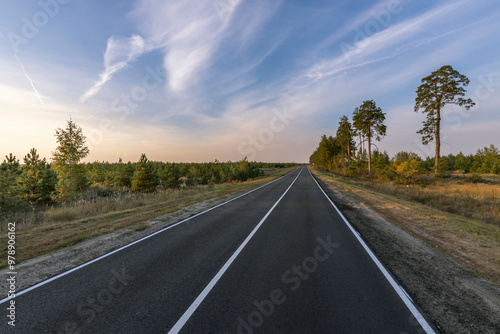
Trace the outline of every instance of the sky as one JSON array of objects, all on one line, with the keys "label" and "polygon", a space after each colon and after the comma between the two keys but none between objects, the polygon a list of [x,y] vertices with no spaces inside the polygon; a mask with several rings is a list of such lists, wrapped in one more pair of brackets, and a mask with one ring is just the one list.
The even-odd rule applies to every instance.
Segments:
[{"label": "sky", "polygon": [[386,0],[380,1],[314,0],[136,0],[36,0],[16,1],[0,0],[0,158],[12,152],[20,161],[34,146],[49,162],[57,145],[54,130],[65,127],[70,118],[83,129],[91,153],[84,161],[138,161],[142,152],[151,160],[185,162],[253,160],[271,162],[307,162],[323,134],[334,136],[341,116],[349,115],[366,100],[373,100],[386,114],[387,135],[375,146],[393,157],[398,151],[412,151],[423,157],[434,155],[434,142],[424,147],[418,132],[426,115],[414,112],[416,90],[423,78],[444,65],[450,65],[471,80],[466,93],[477,104],[468,111],[453,105],[445,108],[442,124],[442,154],[472,153],[491,144],[500,147],[500,2],[496,0]]}]

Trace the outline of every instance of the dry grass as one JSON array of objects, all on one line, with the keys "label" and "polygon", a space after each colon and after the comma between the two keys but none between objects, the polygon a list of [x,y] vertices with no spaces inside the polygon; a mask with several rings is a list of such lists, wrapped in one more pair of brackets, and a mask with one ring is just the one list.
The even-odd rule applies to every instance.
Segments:
[{"label": "dry grass", "polygon": [[[351,194],[359,200],[408,232],[441,251],[451,256],[477,274],[498,284],[500,280],[500,226],[484,218],[488,215],[498,223],[499,211],[498,184],[462,184],[459,180],[449,179],[443,180],[436,184],[424,187],[413,186],[373,185],[367,187],[366,183],[346,178],[332,177],[326,174],[314,172],[325,180],[332,183]],[[477,204],[484,200],[484,207]]]},{"label": "dry grass", "polygon": [[347,182],[368,188],[406,200],[423,204],[427,206],[451,213],[457,214],[467,218],[471,218],[489,224],[500,226],[500,182],[498,182],[497,175],[480,175],[487,182],[475,183],[471,183],[467,182],[464,176],[455,175],[449,178],[437,180],[430,178],[420,184],[414,185],[400,185],[387,182],[369,181],[363,181],[354,179],[338,178]]},{"label": "dry grass", "polygon": [[[86,202],[78,203],[74,205],[48,209],[46,212],[37,213],[39,223],[33,223],[34,219],[28,219],[23,223],[16,225],[16,263],[72,245],[87,239],[111,232],[124,227],[131,227],[136,231],[145,229],[149,226],[145,222],[150,219],[172,212],[176,211],[193,204],[210,199],[224,197],[269,181],[288,172],[292,169],[274,171],[275,175],[245,182],[210,186],[201,186],[188,189],[161,192],[153,194],[130,194],[114,199],[103,199],[94,203]],[[0,238],[0,251],[0,268],[6,267],[7,258],[7,241],[6,224],[2,224]]]}]

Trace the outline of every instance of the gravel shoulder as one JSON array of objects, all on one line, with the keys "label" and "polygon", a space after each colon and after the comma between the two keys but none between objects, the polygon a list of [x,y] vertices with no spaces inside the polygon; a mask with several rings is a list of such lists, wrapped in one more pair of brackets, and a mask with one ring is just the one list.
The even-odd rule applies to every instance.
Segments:
[{"label": "gravel shoulder", "polygon": [[500,287],[476,275],[451,258],[406,232],[381,215],[362,203],[346,192],[313,172],[316,178],[326,192],[348,220],[362,236],[379,258],[398,280],[415,301],[429,316],[443,333],[500,333]]}]

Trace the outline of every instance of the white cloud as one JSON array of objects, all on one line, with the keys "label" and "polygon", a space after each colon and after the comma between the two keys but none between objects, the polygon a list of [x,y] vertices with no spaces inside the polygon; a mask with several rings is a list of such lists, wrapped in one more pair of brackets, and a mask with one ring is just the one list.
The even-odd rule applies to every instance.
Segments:
[{"label": "white cloud", "polygon": [[142,0],[137,2],[136,7],[132,15],[138,20],[140,29],[151,44],[163,50],[164,54],[164,66],[167,72],[169,88],[175,92],[181,92],[196,81],[197,74],[211,64],[211,59],[223,37],[224,31],[231,22],[231,18],[238,5],[239,1],[233,0],[225,6],[222,19],[220,13],[220,6],[214,6],[213,1],[171,1],[161,2],[149,0]]},{"label": "white cloud", "polygon": [[128,38],[120,38],[110,37],[107,42],[107,47],[104,56],[104,70],[100,75],[100,79],[80,97],[80,102],[84,102],[91,97],[98,93],[99,91],[105,83],[112,79],[113,75],[120,70],[126,67],[130,63],[134,61],[146,51],[148,50],[146,43],[142,37],[138,35],[134,35]]}]

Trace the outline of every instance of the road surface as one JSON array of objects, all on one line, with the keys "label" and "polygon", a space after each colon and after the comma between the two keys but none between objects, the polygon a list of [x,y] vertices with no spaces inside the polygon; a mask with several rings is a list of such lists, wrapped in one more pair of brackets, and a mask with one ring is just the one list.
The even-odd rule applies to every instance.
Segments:
[{"label": "road surface", "polygon": [[191,218],[152,236],[119,250],[18,294],[15,299],[15,327],[8,324],[10,300],[2,300],[3,317],[0,326],[0,333],[290,333],[434,333],[428,321],[345,220],[323,192],[305,166],[293,172],[234,200]]}]

